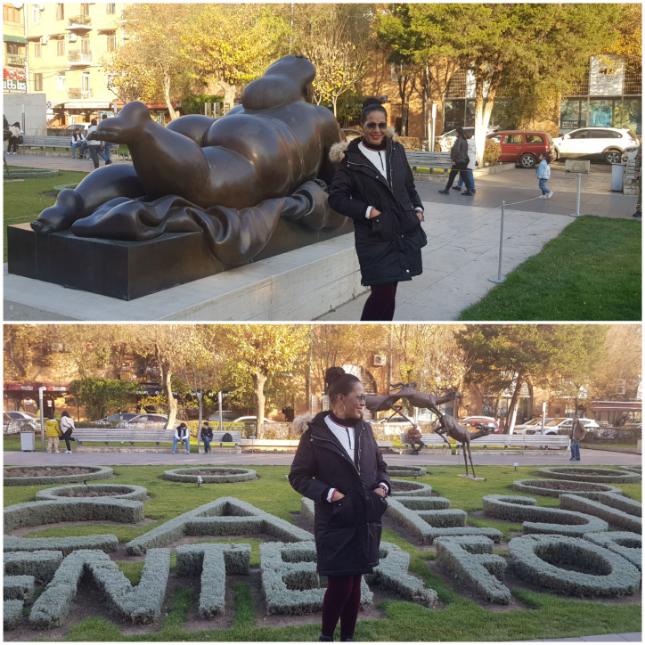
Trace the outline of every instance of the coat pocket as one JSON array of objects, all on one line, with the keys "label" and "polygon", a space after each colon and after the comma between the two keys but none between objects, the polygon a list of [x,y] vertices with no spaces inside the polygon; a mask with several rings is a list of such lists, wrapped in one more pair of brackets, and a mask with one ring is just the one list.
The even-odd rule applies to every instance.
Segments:
[{"label": "coat pocket", "polygon": [[379,216],[370,220],[371,232],[383,241],[388,241],[394,239],[396,231],[395,220],[395,216],[388,212],[382,212]]},{"label": "coat pocket", "polygon": [[356,523],[356,519],[353,507],[353,502],[350,496],[348,494],[340,500],[332,504],[332,513],[329,525],[330,527],[339,528],[354,526]]},{"label": "coat pocket", "polygon": [[385,498],[384,498],[372,491],[370,491],[368,495],[367,514],[367,522],[372,523],[379,523],[383,515],[388,507],[388,503]]}]

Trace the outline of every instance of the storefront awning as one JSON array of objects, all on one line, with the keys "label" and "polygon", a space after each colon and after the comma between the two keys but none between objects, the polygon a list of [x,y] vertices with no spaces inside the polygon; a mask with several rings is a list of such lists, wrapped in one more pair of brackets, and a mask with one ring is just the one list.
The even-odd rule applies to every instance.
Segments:
[{"label": "storefront awning", "polygon": [[14,43],[19,44],[26,44],[27,42],[26,38],[21,36],[3,34],[3,41],[6,42]]}]

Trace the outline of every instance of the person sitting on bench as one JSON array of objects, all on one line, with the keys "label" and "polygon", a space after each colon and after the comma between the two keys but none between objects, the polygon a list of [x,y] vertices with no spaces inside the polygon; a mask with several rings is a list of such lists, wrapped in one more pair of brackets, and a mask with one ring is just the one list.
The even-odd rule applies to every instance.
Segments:
[{"label": "person sitting on bench", "polygon": [[406,435],[406,440],[413,450],[414,454],[418,454],[421,449],[426,446],[422,440],[422,435],[417,425],[413,425],[408,431]]}]

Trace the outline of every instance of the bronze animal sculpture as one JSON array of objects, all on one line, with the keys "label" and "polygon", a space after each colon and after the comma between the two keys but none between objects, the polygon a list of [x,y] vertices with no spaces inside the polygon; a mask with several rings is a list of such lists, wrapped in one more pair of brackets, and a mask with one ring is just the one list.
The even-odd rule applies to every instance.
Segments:
[{"label": "bronze animal sculpture", "polygon": [[270,66],[262,77],[250,83],[243,92],[242,104],[217,121],[197,115],[183,116],[164,128],[152,120],[145,105],[138,102],[128,103],[116,117],[103,120],[92,137],[104,141],[129,146],[133,165],[113,164],[93,171],[74,189],[61,190],[55,205],[44,210],[32,225],[33,230],[42,234],[70,229],[77,236],[130,240],[149,240],[167,231],[203,231],[215,256],[228,266],[244,263],[254,257],[266,246],[282,217],[316,230],[339,228],[346,220],[328,208],[325,186],[332,178],[334,169],[328,158],[329,148],[341,139],[338,125],[330,110],[307,102],[316,68],[304,57],[287,56]]}]

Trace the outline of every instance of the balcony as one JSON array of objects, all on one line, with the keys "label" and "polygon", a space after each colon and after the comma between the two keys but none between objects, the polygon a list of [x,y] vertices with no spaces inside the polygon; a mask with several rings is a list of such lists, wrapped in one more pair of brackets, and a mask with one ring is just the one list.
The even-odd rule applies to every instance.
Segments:
[{"label": "balcony", "polygon": [[86,32],[92,29],[91,25],[91,21],[90,17],[82,15],[78,15],[69,18],[68,23],[66,28],[68,31],[81,32]]},{"label": "balcony", "polygon": [[68,62],[71,67],[81,67],[88,66],[92,64],[92,57],[91,52],[71,51],[68,54]]},{"label": "balcony", "polygon": [[26,59],[25,56],[16,54],[5,54],[5,61],[7,65],[17,67],[24,67],[26,63]]},{"label": "balcony", "polygon": [[87,99],[92,98],[92,93],[90,89],[72,88],[68,88],[68,98],[71,100]]}]

